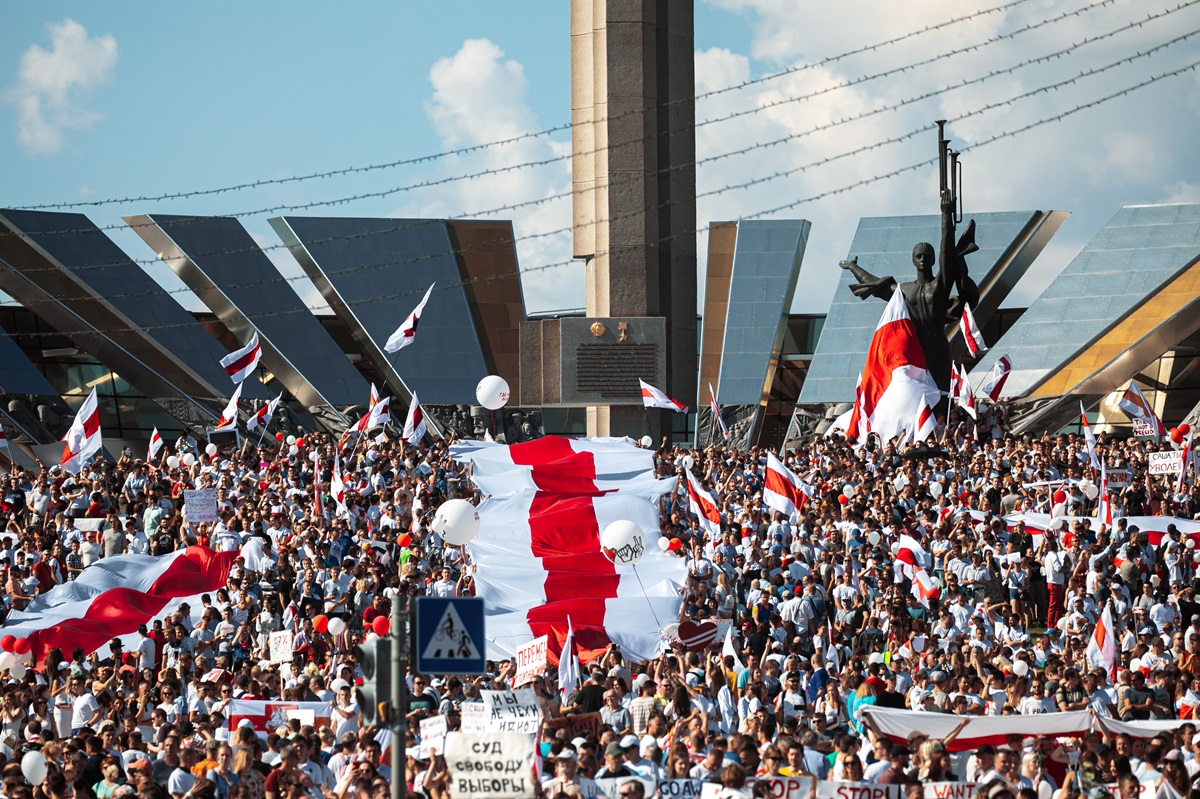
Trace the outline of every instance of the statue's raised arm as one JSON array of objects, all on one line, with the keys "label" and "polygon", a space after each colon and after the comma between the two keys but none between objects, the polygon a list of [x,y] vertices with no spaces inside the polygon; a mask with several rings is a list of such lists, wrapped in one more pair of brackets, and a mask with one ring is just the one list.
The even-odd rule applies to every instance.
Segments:
[{"label": "statue's raised arm", "polygon": [[844,260],[839,263],[840,268],[850,271],[853,276],[858,282],[850,284],[850,289],[858,299],[865,299],[872,296],[885,300],[890,300],[897,284],[896,280],[891,276],[880,278],[873,275],[858,265],[857,256],[850,260]]}]

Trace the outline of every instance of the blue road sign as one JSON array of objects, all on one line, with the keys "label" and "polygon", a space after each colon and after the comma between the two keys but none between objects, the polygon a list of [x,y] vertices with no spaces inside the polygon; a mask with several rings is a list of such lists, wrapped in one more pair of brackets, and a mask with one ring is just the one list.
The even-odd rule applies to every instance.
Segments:
[{"label": "blue road sign", "polygon": [[478,598],[466,597],[441,598],[431,597],[416,598],[416,640],[415,663],[417,671],[424,674],[486,674],[486,646],[484,614],[484,601]]}]

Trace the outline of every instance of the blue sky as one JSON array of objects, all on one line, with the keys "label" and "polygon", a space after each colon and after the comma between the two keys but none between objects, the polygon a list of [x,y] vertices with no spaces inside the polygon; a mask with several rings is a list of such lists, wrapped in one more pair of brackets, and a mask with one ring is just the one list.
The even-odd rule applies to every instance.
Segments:
[{"label": "blue sky", "polygon": [[[814,221],[796,311],[823,312],[860,216],[935,212],[936,174],[931,167],[877,182],[872,178],[934,154],[933,118],[948,117],[956,144],[979,142],[1001,130],[1032,129],[967,153],[967,213],[1040,208],[1071,211],[1072,216],[1021,289],[1026,298],[1051,279],[1122,204],[1200,200],[1200,170],[1194,140],[1200,121],[1200,80],[1190,71],[1053,123],[1043,121],[1188,64],[1200,54],[1200,3],[1156,0],[875,3],[812,4],[766,0],[698,0],[696,11],[697,92],[699,121],[735,115],[697,128],[699,222],[754,216],[803,216]],[[570,120],[568,0],[534,3],[241,3],[175,4],[21,3],[7,9],[0,39],[0,205],[17,206],[160,195],[409,159],[561,126]],[[101,225],[120,225],[121,215],[152,212],[238,215],[263,246],[278,245],[265,220],[280,213],[380,216],[488,216],[514,219],[530,311],[583,306],[582,268],[570,261],[569,223],[569,133],[564,131],[419,164],[176,200],[115,202],[81,210]],[[110,234],[136,260],[154,256],[135,234],[118,228]],[[464,182],[455,176],[557,158],[548,164]],[[161,264],[147,268],[190,307],[199,308]],[[294,211],[248,212],[323,202],[365,193],[387,195]],[[873,148],[873,144],[925,126],[931,130],[905,142]],[[285,252],[268,252],[286,275],[300,274]],[[901,38],[860,55],[823,62],[855,48]],[[972,13],[972,18],[919,35],[914,32]],[[1108,65],[1155,47],[1155,53],[1115,67]],[[1098,74],[1033,94],[1093,69]],[[701,264],[708,237],[697,232]],[[883,71],[891,75],[842,86]],[[751,79],[746,89],[719,91]]]}]

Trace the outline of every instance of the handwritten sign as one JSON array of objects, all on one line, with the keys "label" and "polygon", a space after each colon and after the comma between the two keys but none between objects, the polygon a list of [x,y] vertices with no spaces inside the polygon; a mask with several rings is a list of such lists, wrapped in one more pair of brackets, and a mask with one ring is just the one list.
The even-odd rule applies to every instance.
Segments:
[{"label": "handwritten sign", "polygon": [[286,663],[291,661],[293,656],[292,644],[294,637],[292,633],[288,631],[271,632],[268,637],[269,654],[271,663]]},{"label": "handwritten sign", "polygon": [[[566,729],[569,740],[578,737],[599,736],[599,732],[603,723],[599,712],[570,715],[548,719],[546,723],[549,729],[556,732],[560,729]],[[467,724],[465,710],[468,705],[463,705],[463,725]]]},{"label": "handwritten sign", "polygon": [[[753,782],[756,793],[766,799],[811,799],[815,780],[811,777],[793,777],[773,776],[756,778]],[[765,794],[760,786],[767,786]],[[751,781],[747,781],[748,788]]]},{"label": "handwritten sign", "polygon": [[448,730],[446,718],[443,714],[420,720],[420,751],[423,757],[427,760],[437,755],[442,755],[444,750],[444,740]]},{"label": "handwritten sign", "polygon": [[1148,454],[1148,471],[1150,475],[1160,475],[1179,474],[1182,470],[1182,454],[1177,452],[1153,452]]},{"label": "handwritten sign", "polygon": [[464,732],[510,732],[537,733],[541,730],[542,714],[536,694],[532,689],[523,689],[515,691],[481,691],[482,703],[464,703],[461,707],[462,722],[461,727]]},{"label": "handwritten sign", "polygon": [[1132,427],[1133,435],[1138,438],[1158,438],[1158,432],[1154,424],[1146,420],[1137,418],[1132,418]]},{"label": "handwritten sign", "polygon": [[535,677],[542,675],[547,665],[548,636],[544,635],[516,649],[517,670],[512,685],[519,687],[531,683]]},{"label": "handwritten sign", "polygon": [[847,783],[827,781],[818,781],[816,785],[816,799],[904,799],[904,787],[900,785],[890,785],[878,783]]},{"label": "handwritten sign", "polygon": [[183,490],[187,520],[192,523],[215,522],[219,520],[216,488],[209,489]]},{"label": "handwritten sign", "polygon": [[979,784],[975,783],[940,782],[932,782],[924,784],[924,793],[925,799],[975,799]]},{"label": "handwritten sign", "polygon": [[612,799],[618,799],[620,792],[620,786],[628,782],[637,781],[641,782],[643,786],[643,797],[653,797],[656,785],[655,780],[635,776],[633,777],[599,778],[594,780],[599,791],[598,795]]},{"label": "handwritten sign", "polygon": [[663,799],[699,799],[704,782],[696,779],[670,779],[659,781],[658,786]]},{"label": "handwritten sign", "polygon": [[451,732],[445,736],[444,755],[450,776],[450,791],[454,799],[533,799],[535,792],[532,776],[534,752],[534,739],[531,735],[515,732],[487,732],[483,733]]}]

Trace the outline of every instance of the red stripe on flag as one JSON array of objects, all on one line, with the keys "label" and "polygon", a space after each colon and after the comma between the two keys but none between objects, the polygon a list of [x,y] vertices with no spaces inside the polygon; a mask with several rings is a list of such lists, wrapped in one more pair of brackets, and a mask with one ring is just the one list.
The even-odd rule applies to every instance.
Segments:
[{"label": "red stripe on flag", "polygon": [[83,425],[85,440],[90,438],[100,430],[100,422],[98,409],[83,420]]},{"label": "red stripe on flag", "polygon": [[[592,499],[604,493],[595,487],[596,469],[592,453],[573,450],[570,439],[547,437],[511,447],[510,454],[515,465],[531,466],[531,477],[538,489],[531,501],[529,517],[532,553],[541,560],[546,573],[544,584],[546,603],[529,611],[527,617],[533,638],[549,635],[555,655],[560,651],[566,636],[565,616],[570,616],[581,660],[588,660],[589,651],[594,656],[611,643],[604,630],[607,598],[616,598],[619,580],[614,567],[599,551],[600,532]],[[590,573],[585,596],[581,596],[578,568],[584,563]],[[555,568],[558,558],[565,555],[590,556],[569,558],[573,568],[570,572]]]},{"label": "red stripe on flag", "polygon": [[225,369],[230,376],[238,374],[253,362],[257,358],[261,348],[261,345],[255,347],[250,351],[226,366]]}]

